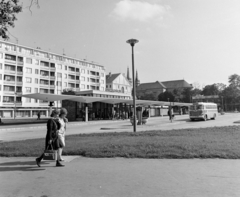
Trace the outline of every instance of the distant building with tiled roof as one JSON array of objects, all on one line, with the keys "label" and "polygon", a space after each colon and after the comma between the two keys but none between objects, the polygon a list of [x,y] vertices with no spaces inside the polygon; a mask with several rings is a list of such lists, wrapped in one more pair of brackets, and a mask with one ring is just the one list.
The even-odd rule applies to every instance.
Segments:
[{"label": "distant building with tiled roof", "polygon": [[162,84],[164,84],[166,87],[168,91],[172,91],[173,89],[184,88],[192,88],[192,85],[187,82],[184,80],[174,80],[172,81],[163,81]]},{"label": "distant building with tiled roof", "polygon": [[116,74],[108,73],[110,74],[106,75],[106,91],[113,92],[119,92],[124,93],[130,95],[131,95],[132,91],[132,87],[131,83],[130,83],[125,75],[121,73],[114,73]]},{"label": "distant building with tiled roof", "polygon": [[163,91],[167,91],[171,92],[175,89],[190,88],[193,86],[184,80],[172,80],[174,81],[169,81],[159,82],[159,81],[147,83],[142,83],[138,86],[136,91],[137,93],[137,98],[141,99],[152,100],[157,100],[159,94],[165,92]]},{"label": "distant building with tiled roof", "polygon": [[155,82],[145,83],[140,84],[136,89],[137,97],[139,99],[153,100],[157,100],[159,94],[165,91],[166,89],[165,85],[158,81]]}]

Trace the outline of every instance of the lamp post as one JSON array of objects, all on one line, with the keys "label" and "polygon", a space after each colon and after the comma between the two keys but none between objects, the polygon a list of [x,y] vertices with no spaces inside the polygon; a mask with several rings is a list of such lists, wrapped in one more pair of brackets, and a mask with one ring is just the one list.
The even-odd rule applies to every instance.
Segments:
[{"label": "lamp post", "polygon": [[222,115],[224,111],[223,100],[223,96],[221,97],[222,99],[222,110],[221,108],[222,112],[221,110]]},{"label": "lamp post", "polygon": [[139,42],[138,40],[134,39],[130,39],[126,41],[126,42],[130,44],[132,48],[132,76],[133,80],[132,78],[133,84],[133,124],[134,128],[133,126],[133,131],[136,132],[136,105],[135,101],[136,93],[135,80],[134,71],[135,73],[134,68],[134,45]]},{"label": "lamp post", "polygon": [[14,120],[16,117],[16,100],[17,92],[15,92],[14,95],[15,95],[14,100]]}]

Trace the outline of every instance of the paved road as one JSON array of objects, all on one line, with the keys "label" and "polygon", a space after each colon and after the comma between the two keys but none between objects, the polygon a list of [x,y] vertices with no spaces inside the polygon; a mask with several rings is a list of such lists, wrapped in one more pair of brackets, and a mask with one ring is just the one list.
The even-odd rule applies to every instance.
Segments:
[{"label": "paved road", "polygon": [[0,182],[1,188],[0,193],[0,197],[149,197],[240,197],[240,160],[210,159],[193,159],[189,160],[181,159],[135,159],[113,158],[98,158],[98,159],[78,157],[66,157],[65,167],[61,168],[54,167],[55,162],[43,162],[42,167],[38,168],[35,163],[33,158],[0,158]]},{"label": "paved road", "polygon": [[[190,121],[187,115],[181,116],[176,116],[176,120],[171,123],[168,119],[168,117],[158,117],[150,118],[146,125],[137,125],[137,131],[162,130],[166,130],[188,128],[193,128],[208,127],[221,126],[238,125],[237,123],[233,123],[240,120],[240,113],[231,113],[223,115],[219,115],[216,120],[200,121],[193,121],[195,122]],[[82,122],[76,123],[78,122],[73,122],[68,124],[67,129],[67,135],[73,134],[86,133],[112,132],[132,132],[133,130],[129,120],[121,120],[113,121],[110,120],[106,121],[98,121],[86,123]],[[46,133],[46,124],[34,124],[30,125],[0,126],[0,141],[9,141],[29,139],[38,138],[44,138]]]}]

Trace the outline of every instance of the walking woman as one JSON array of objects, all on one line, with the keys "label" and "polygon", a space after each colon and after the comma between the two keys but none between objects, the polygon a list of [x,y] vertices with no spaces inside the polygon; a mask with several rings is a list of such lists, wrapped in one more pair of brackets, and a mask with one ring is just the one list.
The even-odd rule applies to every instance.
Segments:
[{"label": "walking woman", "polygon": [[[59,147],[58,131],[60,128],[60,124],[57,118],[58,118],[59,112],[58,110],[53,110],[51,115],[51,119],[48,120],[47,125],[47,132],[45,140],[45,149],[48,149],[50,145],[53,149],[58,151],[58,157],[56,162],[56,166],[59,167],[63,167],[64,165],[60,163],[60,154],[59,150],[60,146]],[[44,156],[44,152],[40,157],[36,158],[36,164],[37,164],[39,168],[40,166],[41,168],[40,163]]]},{"label": "walking woman", "polygon": [[60,148],[59,149],[59,153],[60,161],[64,161],[64,159],[62,157],[62,153],[63,149],[65,146],[65,136],[66,128],[66,124],[68,121],[66,117],[67,115],[67,110],[64,108],[63,107],[60,111],[59,118],[58,120],[60,124],[60,128],[58,134]]}]

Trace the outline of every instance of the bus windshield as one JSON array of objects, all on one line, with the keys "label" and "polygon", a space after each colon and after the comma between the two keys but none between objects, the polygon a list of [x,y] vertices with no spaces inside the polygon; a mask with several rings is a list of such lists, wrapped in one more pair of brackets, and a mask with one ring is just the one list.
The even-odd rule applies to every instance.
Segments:
[{"label": "bus windshield", "polygon": [[190,110],[199,110],[204,109],[204,106],[202,105],[192,105],[191,107],[190,105]]}]

